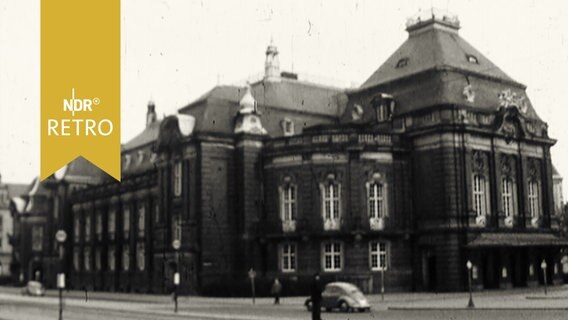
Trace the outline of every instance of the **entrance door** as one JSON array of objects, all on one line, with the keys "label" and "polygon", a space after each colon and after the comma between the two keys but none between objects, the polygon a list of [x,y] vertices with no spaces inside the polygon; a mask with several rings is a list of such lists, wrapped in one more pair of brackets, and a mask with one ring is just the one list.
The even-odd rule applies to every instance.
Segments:
[{"label": "entrance door", "polygon": [[424,249],[422,257],[422,262],[423,270],[422,274],[423,282],[423,289],[427,291],[436,291],[436,285],[437,281],[436,276],[436,257],[434,254],[432,249]]}]

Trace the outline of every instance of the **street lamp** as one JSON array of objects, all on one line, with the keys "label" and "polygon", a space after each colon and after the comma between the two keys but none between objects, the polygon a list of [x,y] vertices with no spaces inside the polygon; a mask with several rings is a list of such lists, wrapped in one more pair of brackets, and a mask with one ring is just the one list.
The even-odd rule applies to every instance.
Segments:
[{"label": "street lamp", "polygon": [[64,247],[63,245],[66,240],[67,236],[66,232],[63,230],[58,230],[56,233],[56,240],[58,244],[59,262],[59,272],[57,275],[57,286],[59,293],[59,320],[63,320],[63,300],[62,293],[65,286],[65,275],[63,265]]},{"label": "street lamp", "polygon": [[547,265],[546,261],[543,258],[541,265],[540,264],[543,273],[544,287],[544,292],[546,296],[547,294],[547,275],[546,271]]},{"label": "street lamp", "polygon": [[180,283],[179,264],[179,250],[181,245],[180,240],[176,239],[172,241],[172,246],[174,250],[175,250],[177,263],[176,264],[176,271],[174,274],[174,280],[173,278],[174,286],[174,313],[177,313],[178,309],[178,287]]},{"label": "street lamp", "polygon": [[468,270],[468,275],[469,293],[469,301],[467,307],[470,308],[475,308],[472,295],[472,270],[473,264],[468,260],[466,264],[466,266]]}]

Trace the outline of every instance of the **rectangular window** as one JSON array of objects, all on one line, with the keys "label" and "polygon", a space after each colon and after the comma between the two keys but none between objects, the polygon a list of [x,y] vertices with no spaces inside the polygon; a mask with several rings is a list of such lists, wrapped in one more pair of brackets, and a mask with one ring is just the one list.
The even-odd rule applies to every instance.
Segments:
[{"label": "rectangular window", "polygon": [[145,267],[145,246],[143,242],[139,242],[137,245],[137,250],[136,259],[138,270],[143,271],[144,271]]},{"label": "rectangular window", "polygon": [[130,268],[130,249],[128,245],[124,245],[122,255],[122,263],[123,271],[128,271]]},{"label": "rectangular window", "polygon": [[342,246],[340,242],[330,242],[328,243],[324,243],[323,250],[323,267],[324,271],[340,271],[342,267]]},{"label": "rectangular window", "polygon": [[96,234],[97,240],[101,240],[102,239],[103,225],[102,213],[100,211],[96,213]]},{"label": "rectangular window", "polygon": [[145,207],[144,203],[140,203],[138,209],[138,224],[137,222],[138,228],[138,234],[141,238],[142,237],[144,236],[145,228]]},{"label": "rectangular window", "polygon": [[73,250],[73,264],[74,270],[78,271],[80,267],[80,259],[79,250],[76,246]]},{"label": "rectangular window", "polygon": [[87,241],[87,242],[91,240],[91,218],[89,214],[88,213],[85,217],[85,241]]},{"label": "rectangular window", "polygon": [[180,215],[178,214],[172,217],[172,240],[176,240],[181,241],[182,234],[181,219]]},{"label": "rectangular window", "polygon": [[368,188],[368,194],[369,218],[381,218],[386,217],[385,187],[383,183],[371,183]]},{"label": "rectangular window", "polygon": [[43,247],[43,226],[39,225],[34,225],[32,228],[32,250],[35,251],[42,251]]},{"label": "rectangular window", "polygon": [[91,261],[90,257],[91,253],[90,247],[85,247],[84,250],[84,270],[86,271],[90,271],[91,269]]},{"label": "rectangular window", "polygon": [[502,199],[502,207],[505,217],[509,217],[512,216],[513,212],[513,184],[511,179],[507,177],[502,178],[502,191],[501,195]]},{"label": "rectangular window", "polygon": [[98,246],[95,251],[95,267],[97,271],[100,271],[102,267],[101,260],[102,262],[101,251],[101,250]]},{"label": "rectangular window", "polygon": [[528,182],[528,198],[529,214],[531,218],[534,218],[539,217],[540,213],[539,196],[538,184],[536,181],[532,180]]},{"label": "rectangular window", "polygon": [[282,189],[282,204],[281,202],[282,210],[282,221],[296,221],[296,186],[292,185],[288,185]]},{"label": "rectangular window", "polygon": [[387,270],[387,242],[380,242],[374,241],[370,243],[369,248],[369,252],[370,266],[371,270],[376,271]]},{"label": "rectangular window", "polygon": [[124,238],[127,239],[129,238],[130,228],[130,209],[126,204],[123,209],[123,226]]},{"label": "rectangular window", "polygon": [[324,220],[338,220],[340,215],[340,185],[332,183],[328,185],[324,186],[324,196],[323,200],[324,204]]},{"label": "rectangular window", "polygon": [[296,244],[283,244],[281,247],[281,268],[283,272],[292,272],[296,271]]},{"label": "rectangular window", "polygon": [[173,181],[174,196],[181,196],[182,190],[182,163],[183,162],[179,161],[174,164]]},{"label": "rectangular window", "polygon": [[153,207],[155,207],[154,211],[155,217],[155,222],[157,223],[161,222],[160,209],[160,208],[159,204],[158,199],[153,200],[155,201],[155,206]]},{"label": "rectangular window", "polygon": [[474,210],[478,216],[485,216],[487,212],[486,203],[486,194],[485,189],[486,185],[485,178],[479,174],[475,174],[473,178],[473,200]]},{"label": "rectangular window", "polygon": [[79,217],[75,217],[74,222],[74,236],[75,242],[79,242],[80,241],[81,231],[80,219]]},{"label": "rectangular window", "polygon": [[54,200],[53,212],[54,220],[56,221],[58,220],[59,212],[59,200],[58,196],[55,196],[53,202]]},{"label": "rectangular window", "polygon": [[113,208],[112,210],[111,208],[108,214],[108,219],[107,224],[108,224],[107,228],[109,239],[114,240],[116,227],[116,209]]},{"label": "rectangular window", "polygon": [[108,251],[108,258],[107,256],[108,267],[110,271],[114,271],[116,267],[115,250],[114,246],[109,246]]}]

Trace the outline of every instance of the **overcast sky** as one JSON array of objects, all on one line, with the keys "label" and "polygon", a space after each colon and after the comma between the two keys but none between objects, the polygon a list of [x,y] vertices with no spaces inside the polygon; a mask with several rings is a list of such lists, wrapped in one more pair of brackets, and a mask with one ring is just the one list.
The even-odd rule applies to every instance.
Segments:
[{"label": "overcast sky", "polygon": [[[406,38],[405,20],[419,11],[435,7],[457,14],[461,22],[460,35],[489,58],[514,79],[528,86],[528,95],[540,116],[549,123],[549,135],[559,140],[552,151],[553,161],[563,176],[568,180],[568,135],[566,93],[568,65],[568,4],[564,1],[437,1],[433,0],[389,1],[244,1],[122,0],[122,142],[126,141],[144,128],[147,101],[153,99],[160,116],[172,113],[218,83],[230,84],[263,71],[265,49],[272,37],[280,52],[281,69],[320,76],[347,86],[364,82]],[[4,181],[29,183],[39,172],[39,39],[39,0],[0,0],[0,172]]]}]

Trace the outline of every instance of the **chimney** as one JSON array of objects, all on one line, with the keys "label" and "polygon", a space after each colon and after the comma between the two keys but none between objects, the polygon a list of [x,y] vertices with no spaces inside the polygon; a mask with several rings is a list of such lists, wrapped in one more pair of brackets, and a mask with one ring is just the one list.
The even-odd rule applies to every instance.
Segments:
[{"label": "chimney", "polygon": [[155,105],[153,101],[149,101],[148,104],[147,109],[146,124],[146,128],[148,127],[155,122],[156,122],[157,118],[156,112],[155,109]]},{"label": "chimney", "polygon": [[271,38],[271,42],[266,51],[265,70],[265,74],[264,79],[268,81],[280,81],[280,72],[278,55],[278,51],[277,47],[273,44],[273,40]]}]

